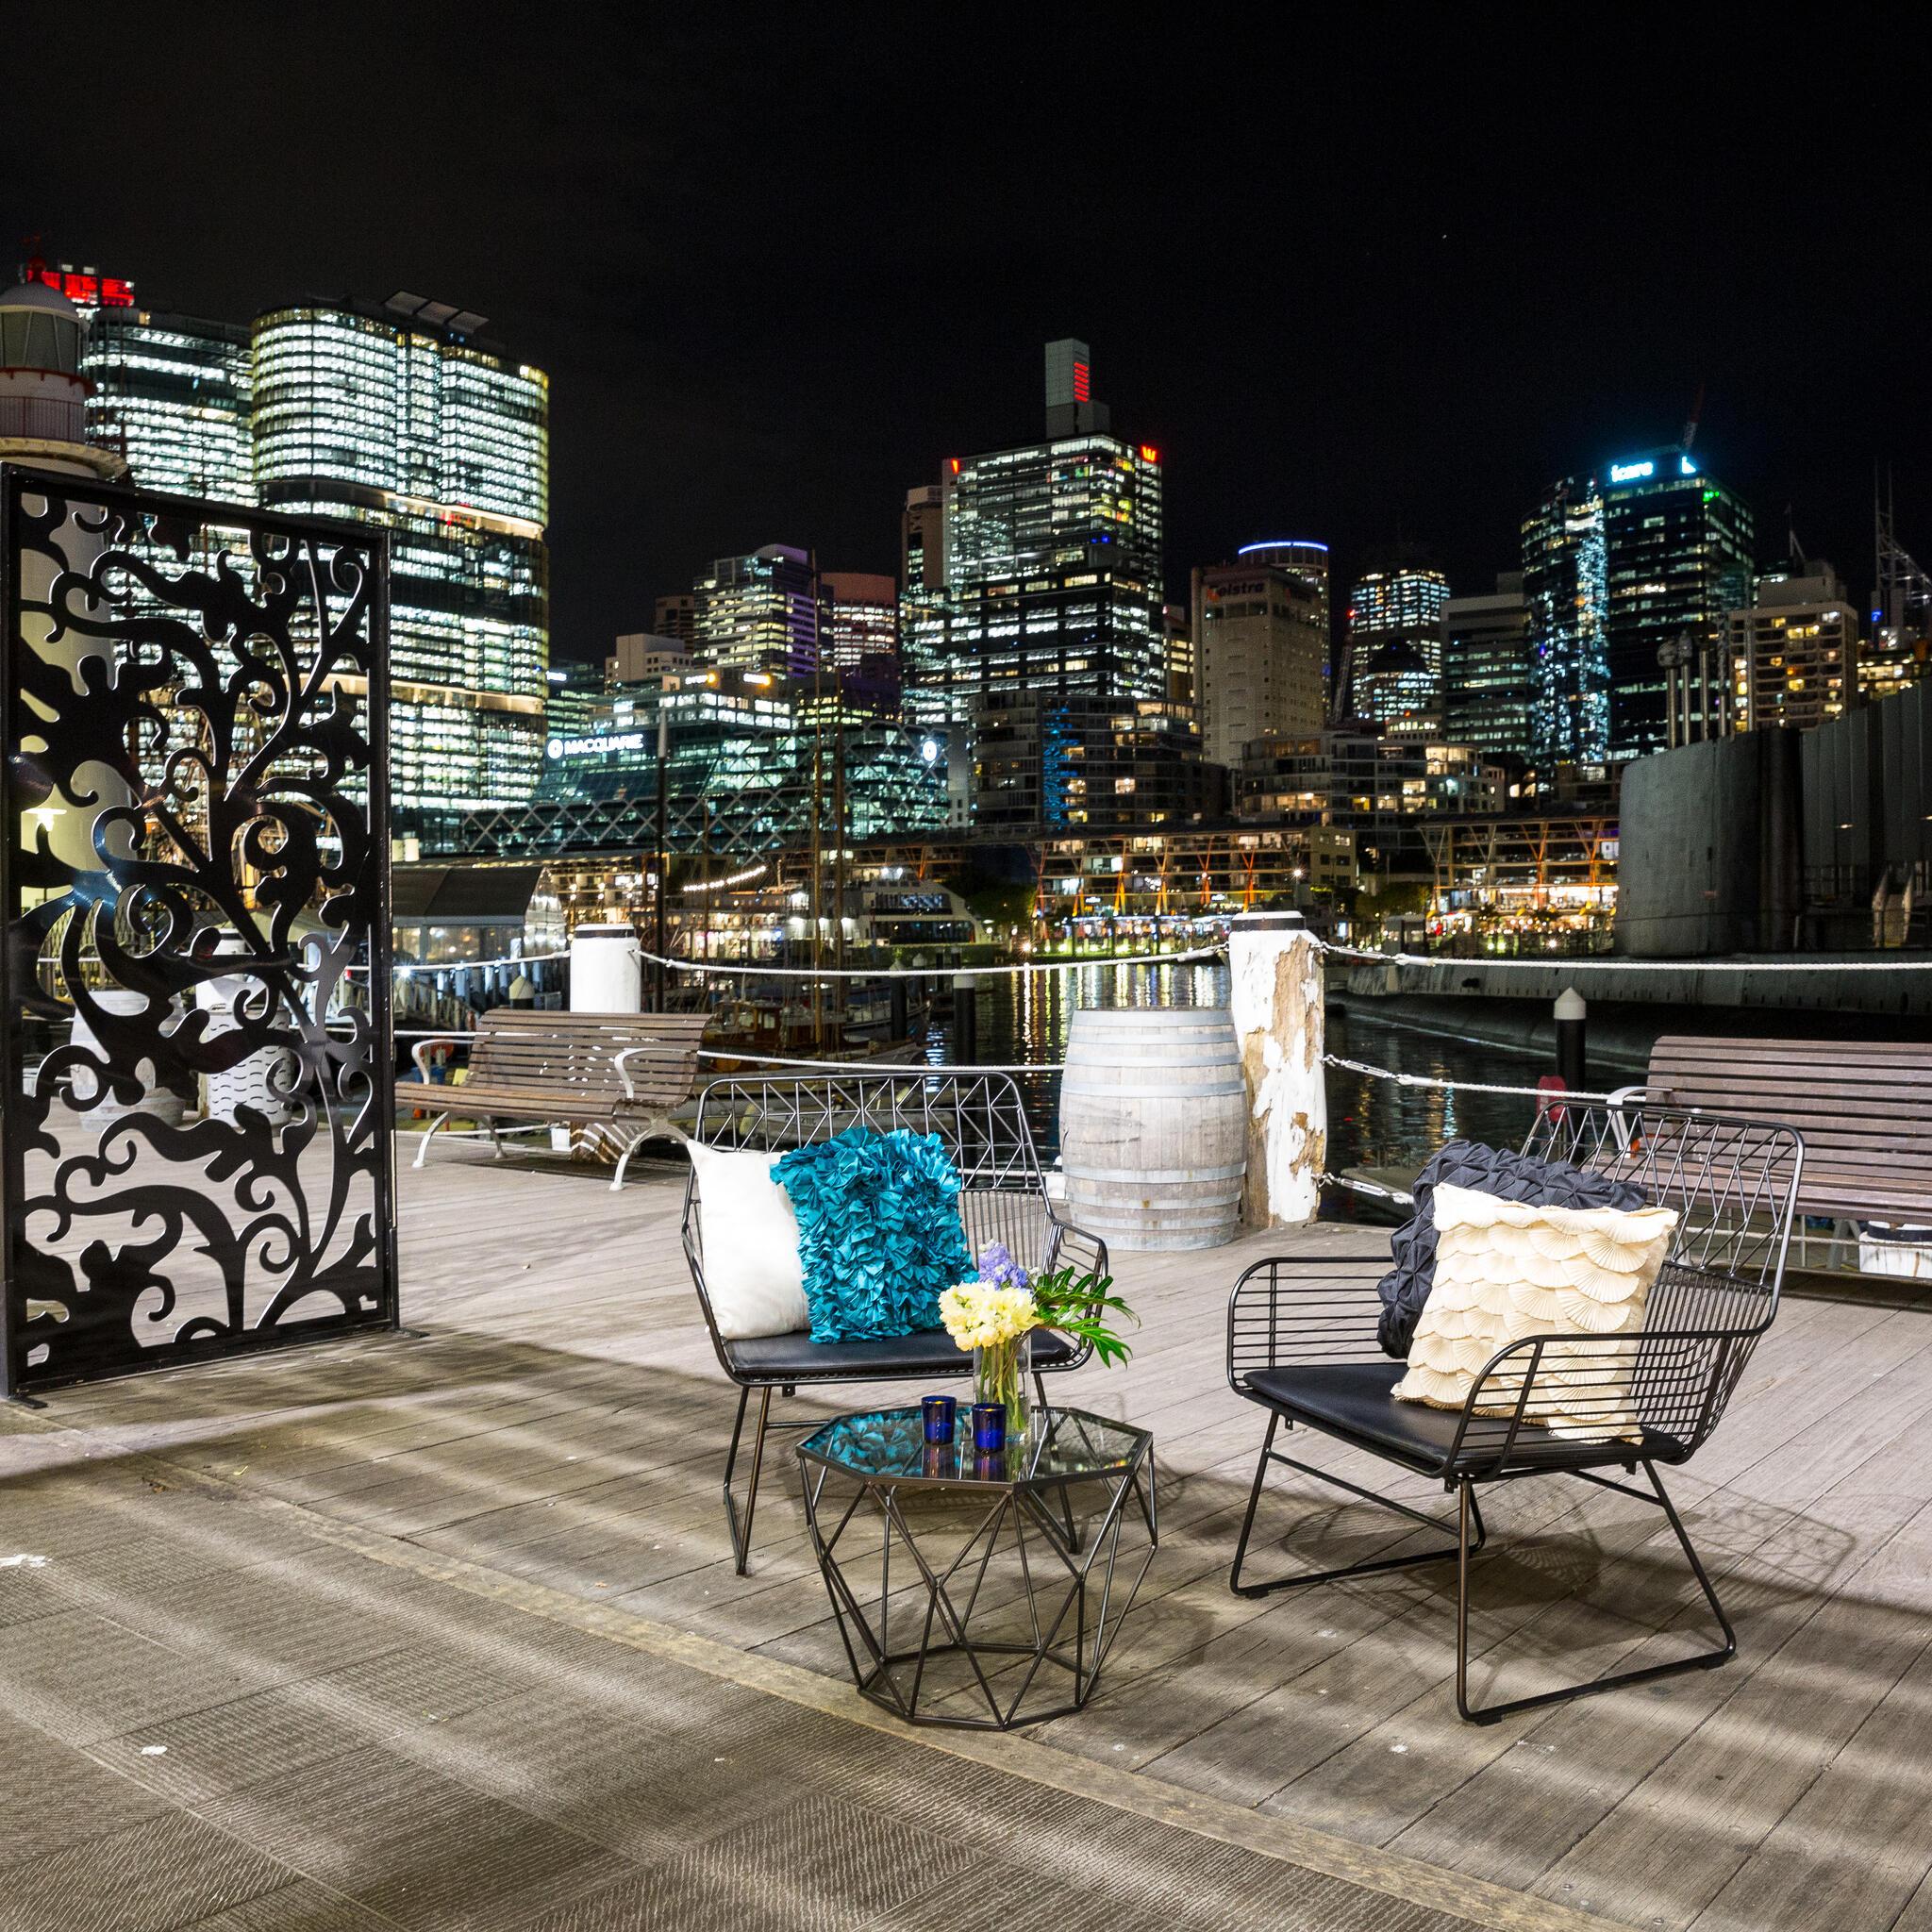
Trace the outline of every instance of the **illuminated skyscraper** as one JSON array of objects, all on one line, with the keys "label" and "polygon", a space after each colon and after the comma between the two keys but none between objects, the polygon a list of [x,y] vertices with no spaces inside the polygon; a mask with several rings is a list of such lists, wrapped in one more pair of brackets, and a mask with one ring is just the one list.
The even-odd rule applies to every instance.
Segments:
[{"label": "illuminated skyscraper", "polygon": [[1609,675],[1609,757],[1622,760],[1664,749],[1667,742],[1666,671],[1659,654],[1707,651],[1724,646],[1726,611],[1747,605],[1752,587],[1754,519],[1742,501],[1701,471],[1689,454],[1674,444],[1608,465],[1602,492],[1607,569],[1606,631]]},{"label": "illuminated skyscraper", "polygon": [[869,573],[825,572],[821,574],[820,619],[825,673],[836,671],[839,687],[850,708],[897,718],[901,710],[900,609],[897,580],[889,575]]},{"label": "illuminated skyscraper", "polygon": [[308,303],[265,312],[254,322],[254,458],[259,501],[271,508],[347,517],[388,529],[391,538],[391,800],[398,816],[519,803],[532,796],[542,758],[548,646],[548,378],[479,338],[486,318],[401,294],[383,307]]},{"label": "illuminated skyscraper", "polygon": [[678,640],[689,649],[695,641],[698,599],[695,592],[684,592],[659,597],[656,600],[653,631],[655,635]]},{"label": "illuminated skyscraper", "polygon": [[[517,855],[586,846],[636,850],[654,841],[659,715],[667,723],[668,839],[673,850],[712,849],[759,853],[805,843],[829,809],[824,786],[829,744],[816,682],[767,673],[697,669],[669,674],[652,685],[616,685],[594,700],[579,735],[554,735],[537,804],[496,818],[485,836]],[[946,824],[946,775],[922,754],[917,735],[887,718],[855,713],[842,721],[844,813],[848,836],[855,839],[936,830]]]},{"label": "illuminated skyscraper", "polygon": [[[1784,726],[1808,729],[1840,714],[1846,708],[1847,681],[1857,676],[1858,614],[1829,563],[1820,559],[1758,576],[1752,605],[1729,611],[1724,658],[1731,687],[1733,729],[1740,731]],[[1690,706],[1694,683],[1687,664],[1671,682],[1679,711],[1673,721],[1673,742],[1718,733],[1695,731],[1693,720],[1684,715]]]},{"label": "illuminated skyscraper", "polygon": [[147,488],[346,518],[388,529],[391,542],[391,804],[401,828],[430,816],[518,803],[532,796],[542,757],[548,646],[548,383],[543,372],[513,363],[482,335],[485,317],[402,293],[382,306],[308,302],[261,313],[249,327],[141,309],[126,281],[88,277],[100,308],[88,353],[90,440],[126,458],[136,481]]},{"label": "illuminated skyscraper", "polygon": [[1311,734],[1324,724],[1329,640],[1326,546],[1309,541],[1279,541],[1244,545],[1233,562],[1197,571],[1193,574],[1193,626],[1197,658],[1196,702],[1207,758],[1231,768],[1240,764],[1244,745],[1262,737]]},{"label": "illuminated skyscraper", "polygon": [[88,439],[123,456],[142,488],[244,504],[257,500],[252,435],[253,361],[250,331],[245,325],[152,312],[136,307],[113,304],[93,313],[84,367],[92,387],[88,401]]},{"label": "illuminated skyscraper", "polygon": [[841,672],[858,670],[868,658],[896,662],[898,652],[897,584],[892,576],[868,573],[824,572],[821,578],[828,619],[825,658],[828,665],[836,664]]},{"label": "illuminated skyscraper", "polygon": [[1444,606],[1442,617],[1443,736],[1449,742],[1489,755],[1510,754],[1527,758],[1531,756],[1532,663],[1529,608],[1521,573],[1499,575],[1495,594],[1453,598]]},{"label": "illuminated skyscraper", "polygon": [[651,633],[629,633],[617,636],[612,652],[605,658],[604,671],[605,682],[609,685],[649,683],[690,668],[690,651],[681,640]]},{"label": "illuminated skyscraper", "polygon": [[820,581],[811,552],[791,546],[771,543],[749,555],[718,559],[695,587],[696,612],[693,628],[692,663],[721,670],[761,672],[776,675],[809,676],[821,659]]},{"label": "illuminated skyscraper", "polygon": [[1241,562],[1252,567],[1274,567],[1286,570],[1301,579],[1319,601],[1320,617],[1325,633],[1330,620],[1330,569],[1328,545],[1310,540],[1265,540],[1241,546],[1238,554]]},{"label": "illuminated skyscraper", "polygon": [[1567,478],[1556,484],[1522,524],[1524,591],[1530,609],[1530,752],[1537,764],[1602,762],[1609,753],[1609,671],[1607,636],[1607,578],[1604,503],[1592,478]]},{"label": "illuminated skyscraper", "polygon": [[977,705],[1000,700],[1022,689],[1091,692],[1110,698],[1160,697],[1164,686],[1161,468],[1154,446],[1123,441],[1108,432],[1107,407],[1091,399],[1091,363],[1084,343],[1049,343],[1046,358],[1047,441],[947,462],[943,475],[946,588],[942,603],[908,610],[905,648],[908,715],[929,726],[966,724]]},{"label": "illuminated skyscraper", "polygon": [[1196,707],[1197,673],[1193,623],[1190,605],[1170,602],[1164,606],[1164,648],[1166,667],[1166,698],[1171,705],[1191,708]]},{"label": "illuminated skyscraper", "polygon": [[1424,736],[1441,729],[1441,614],[1451,594],[1448,581],[1441,572],[1411,560],[1393,560],[1362,575],[1351,591],[1342,685],[1338,703],[1343,714],[1383,723],[1395,731]]},{"label": "illuminated skyscraper", "polygon": [[915,601],[943,590],[945,584],[944,492],[941,485],[926,484],[908,490],[902,517],[901,583],[906,596]]},{"label": "illuminated skyscraper", "polygon": [[976,721],[973,820],[981,829],[1048,830],[1082,825],[1097,829],[1176,827],[1223,815],[1225,775],[1216,764],[1203,761],[1199,736],[1191,719],[1163,701],[1110,701],[1095,695],[1022,690],[981,708]]}]

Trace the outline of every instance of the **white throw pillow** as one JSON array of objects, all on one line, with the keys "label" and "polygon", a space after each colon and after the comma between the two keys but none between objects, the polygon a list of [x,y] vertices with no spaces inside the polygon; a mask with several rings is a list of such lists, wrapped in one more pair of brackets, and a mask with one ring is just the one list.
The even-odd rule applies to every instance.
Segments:
[{"label": "white throw pillow", "polygon": [[700,1192],[704,1279],[720,1336],[729,1341],[808,1331],[811,1317],[805,1296],[797,1219],[786,1191],[769,1176],[775,1157],[768,1151],[720,1149],[687,1141]]}]

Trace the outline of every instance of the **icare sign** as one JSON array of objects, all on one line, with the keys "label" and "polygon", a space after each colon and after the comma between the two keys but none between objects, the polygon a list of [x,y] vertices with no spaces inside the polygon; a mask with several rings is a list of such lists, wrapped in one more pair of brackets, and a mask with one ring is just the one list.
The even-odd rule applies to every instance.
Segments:
[{"label": "icare sign", "polygon": [[[1654,479],[1657,473],[1657,461],[1652,458],[1610,466],[1607,473],[1609,482],[1613,485]],[[1677,459],[1677,474],[1686,477],[1697,475],[1696,466],[1688,455],[1679,453]]]}]

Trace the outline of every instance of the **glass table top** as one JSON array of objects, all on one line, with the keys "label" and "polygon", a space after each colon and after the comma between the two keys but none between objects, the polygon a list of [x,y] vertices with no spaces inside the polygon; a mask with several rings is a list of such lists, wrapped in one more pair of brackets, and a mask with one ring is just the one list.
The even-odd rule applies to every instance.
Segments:
[{"label": "glass table top", "polygon": [[970,1405],[960,1404],[951,1444],[925,1443],[922,1409],[916,1406],[840,1416],[805,1438],[797,1448],[801,1457],[867,1480],[1001,1486],[1041,1485],[1122,1474],[1141,1459],[1152,1439],[1147,1432],[1118,1421],[1072,1408],[1035,1409],[1026,1436],[988,1456],[973,1448]]}]

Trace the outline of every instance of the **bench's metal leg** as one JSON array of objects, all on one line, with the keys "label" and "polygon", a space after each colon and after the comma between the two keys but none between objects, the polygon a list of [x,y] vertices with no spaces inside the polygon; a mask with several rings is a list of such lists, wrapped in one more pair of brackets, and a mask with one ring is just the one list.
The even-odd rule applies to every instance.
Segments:
[{"label": "bench's metal leg", "polygon": [[759,1407],[753,1446],[749,1486],[741,1515],[731,1487],[747,1407],[752,1391],[742,1388],[724,1478],[724,1498],[732,1544],[736,1574],[742,1574],[746,1572],[773,1391],[768,1385],[759,1391]]},{"label": "bench's metal leg", "polygon": [[1466,1480],[1460,1485],[1464,1546],[1458,1565],[1456,1694],[1458,1712],[1468,1721],[1485,1725],[1524,1711],[1585,1696],[1653,1681],[1692,1670],[1717,1668],[1736,1656],[1736,1635],[1693,1545],[1652,1463],[1646,1458],[1641,1465],[1724,1639],[1720,1647],[1665,1663],[1608,1674],[1583,1683],[1513,1700],[1479,1707],[1470,1705],[1467,1688],[1470,1557],[1475,1552],[1467,1540],[1467,1527],[1474,1506],[1473,1486]]},{"label": "bench's metal leg", "polygon": [[422,1137],[418,1152],[412,1163],[412,1169],[421,1169],[425,1163],[430,1141],[436,1131],[454,1117],[452,1113],[446,1112],[436,1117]]},{"label": "bench's metal leg", "polygon": [[629,1141],[618,1163],[614,1178],[610,1186],[611,1192],[621,1191],[630,1159],[650,1136],[648,1128]]},{"label": "bench's metal leg", "polygon": [[486,1123],[491,1139],[494,1158],[500,1160],[506,1157],[496,1120],[492,1118]]},{"label": "bench's metal leg", "polygon": [[1448,1531],[1453,1525],[1328,1472],[1289,1457],[1273,1447],[1282,1418],[1273,1412],[1261,1450],[1230,1570],[1229,1588],[1234,1593],[1254,1599],[1286,1590],[1411,1567],[1465,1556],[1482,1547],[1487,1532],[1472,1494],[1467,1502],[1476,1532],[1474,1545],[1466,1544],[1467,1524],[1460,1525],[1458,1542],[1410,1554],[1373,1558],[1350,1565],[1253,1583],[1242,1581],[1242,1570],[1257,1511],[1270,1462],[1281,1464],[1430,1528]]}]

